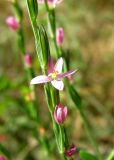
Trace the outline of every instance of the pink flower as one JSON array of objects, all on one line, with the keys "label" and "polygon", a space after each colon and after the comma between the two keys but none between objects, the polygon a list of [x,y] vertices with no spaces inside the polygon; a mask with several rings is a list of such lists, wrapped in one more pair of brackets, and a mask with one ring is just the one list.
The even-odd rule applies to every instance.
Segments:
[{"label": "pink flower", "polygon": [[0,155],[0,160],[6,160],[6,158],[4,156]]},{"label": "pink flower", "polygon": [[32,66],[32,59],[31,55],[27,53],[25,56],[25,63],[27,66],[27,67],[31,68]]},{"label": "pink flower", "polygon": [[41,75],[36,77],[31,80],[30,84],[39,84],[48,82],[52,82],[50,83],[58,90],[63,90],[64,86],[64,84],[61,79],[64,77],[66,77],[76,72],[76,70],[71,70],[65,73],[61,73],[62,71],[63,62],[63,58],[61,58],[63,57],[59,58],[54,67],[53,64],[53,63],[51,59],[49,59],[48,66],[48,75]]},{"label": "pink flower", "polygon": [[6,18],[6,23],[8,26],[10,28],[14,30],[18,30],[19,28],[19,24],[15,17],[11,16],[10,16]]},{"label": "pink flower", "polygon": [[66,78],[68,78],[68,80],[72,82],[73,80],[72,75],[70,75]]},{"label": "pink flower", "polygon": [[69,149],[65,149],[65,152],[64,152],[67,157],[69,157],[73,156],[76,152],[76,146],[73,144],[72,144]]},{"label": "pink flower", "polygon": [[64,36],[64,32],[63,28],[57,28],[56,33],[56,42],[59,47],[63,42]]},{"label": "pink flower", "polygon": [[59,124],[62,124],[65,120],[67,116],[67,107],[66,106],[64,107],[60,104],[58,104],[55,108],[54,113],[54,117],[55,121]]},{"label": "pink flower", "polygon": [[[62,2],[64,0],[48,0],[48,5],[56,6],[58,4]],[[44,2],[44,0],[38,0],[39,5],[40,4],[43,4]]]}]

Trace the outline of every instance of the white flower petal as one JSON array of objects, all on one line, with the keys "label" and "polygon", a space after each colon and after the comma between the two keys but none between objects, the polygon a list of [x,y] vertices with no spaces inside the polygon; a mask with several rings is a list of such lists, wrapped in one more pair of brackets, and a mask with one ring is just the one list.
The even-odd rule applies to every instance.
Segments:
[{"label": "white flower petal", "polygon": [[52,82],[51,80],[51,83],[56,89],[61,91],[61,89],[62,91],[64,87],[64,83],[61,81],[57,80],[53,80]]},{"label": "white flower petal", "polygon": [[62,71],[63,62],[63,58],[61,56],[61,59],[60,57],[55,65],[54,70],[58,72],[59,73],[63,72]]},{"label": "white flower petal", "polygon": [[45,83],[50,81],[50,78],[49,77],[45,75],[40,75],[42,76],[38,76],[32,79],[30,83],[31,84],[36,84]]}]

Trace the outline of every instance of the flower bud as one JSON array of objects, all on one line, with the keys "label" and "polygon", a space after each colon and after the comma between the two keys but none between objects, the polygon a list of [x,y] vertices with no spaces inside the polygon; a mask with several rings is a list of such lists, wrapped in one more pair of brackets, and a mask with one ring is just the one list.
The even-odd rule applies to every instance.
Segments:
[{"label": "flower bud", "polygon": [[64,107],[60,104],[58,104],[55,108],[54,113],[54,117],[55,121],[59,124],[62,124],[65,120],[67,116],[67,107]]},{"label": "flower bud", "polygon": [[19,28],[19,24],[15,17],[11,16],[10,16],[6,18],[6,22],[7,26],[13,30],[18,30]]},{"label": "flower bud", "polygon": [[73,156],[76,152],[76,146],[73,144],[72,144],[69,149],[65,149],[65,152],[64,152],[67,157],[69,157]]},{"label": "flower bud", "polygon": [[2,155],[0,155],[0,160],[6,160],[6,158]]},{"label": "flower bud", "polygon": [[25,63],[27,66],[27,67],[31,68],[32,64],[32,58],[30,54],[26,54],[25,57]]},{"label": "flower bud", "polygon": [[57,28],[56,33],[56,42],[59,47],[63,42],[64,36],[64,32],[63,28]]}]

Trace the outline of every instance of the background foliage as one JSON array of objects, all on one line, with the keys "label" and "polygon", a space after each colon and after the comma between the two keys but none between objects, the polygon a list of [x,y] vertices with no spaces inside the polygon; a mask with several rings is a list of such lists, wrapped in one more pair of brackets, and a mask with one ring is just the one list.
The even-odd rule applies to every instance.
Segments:
[{"label": "background foliage", "polygon": [[[113,107],[114,103],[114,47],[113,43],[114,37],[114,2],[110,0],[109,1],[103,0],[87,0],[85,1],[67,0],[56,8],[57,16],[58,26],[63,26],[65,30],[65,40],[63,46],[65,49],[69,49],[71,68],[78,68],[79,70],[77,74],[73,76],[73,83],[83,98],[83,106],[97,139],[101,153],[106,157],[114,147],[114,120],[113,122],[114,111]],[[9,0],[1,0],[0,3],[0,72],[0,151],[5,150],[6,154],[10,157],[10,153],[15,160],[38,159],[42,160],[47,155],[44,150],[41,150],[40,146],[36,139],[36,133],[32,132],[36,126],[26,115],[27,110],[26,106],[28,102],[27,100],[28,86],[29,82],[27,82],[26,76],[18,49],[17,50],[16,34],[8,29],[5,23],[5,18],[9,15],[13,14],[12,6]],[[67,94],[64,91],[61,95],[63,103],[67,104],[70,110],[66,125],[68,129],[68,135],[79,148],[85,148],[92,152],[94,151],[86,136],[81,119],[74,108],[74,106]],[[23,24],[26,46],[26,52],[30,52],[33,58],[33,65],[36,75],[41,72],[37,62],[36,53],[34,43],[34,39],[29,20],[25,1],[21,0],[19,2],[24,12],[24,19]],[[43,92],[43,86],[36,86],[36,90],[38,99],[38,105],[37,107],[42,117],[44,128],[41,128],[41,134],[46,134],[47,138],[51,140],[52,144],[50,150],[54,151],[55,143],[53,140],[53,134],[46,102],[44,101]],[[39,10],[38,22],[45,23],[46,16],[44,10],[41,6]],[[52,153],[52,159],[56,158]],[[53,52],[53,46],[50,51]]]}]

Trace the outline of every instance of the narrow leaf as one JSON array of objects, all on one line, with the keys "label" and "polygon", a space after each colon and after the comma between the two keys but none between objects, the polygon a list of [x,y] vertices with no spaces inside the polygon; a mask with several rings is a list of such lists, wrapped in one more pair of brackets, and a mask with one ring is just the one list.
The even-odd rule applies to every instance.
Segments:
[{"label": "narrow leaf", "polygon": [[96,158],[97,157],[85,151],[81,150],[79,153],[81,159],[84,160],[99,160]]},{"label": "narrow leaf", "polygon": [[37,0],[27,0],[28,7],[29,9],[29,13],[32,21],[35,21],[38,14],[38,5]]},{"label": "narrow leaf", "polygon": [[68,87],[69,93],[74,103],[80,111],[82,104],[81,106],[82,102],[81,98],[78,93],[73,86],[69,84]]},{"label": "narrow leaf", "polygon": [[108,160],[114,160],[114,149],[109,155],[107,159]]}]

